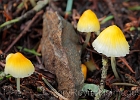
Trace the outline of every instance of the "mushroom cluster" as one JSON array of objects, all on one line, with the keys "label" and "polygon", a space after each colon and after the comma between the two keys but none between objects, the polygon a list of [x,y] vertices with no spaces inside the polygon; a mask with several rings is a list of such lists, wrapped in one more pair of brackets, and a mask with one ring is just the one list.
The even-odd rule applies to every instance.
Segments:
[{"label": "mushroom cluster", "polygon": [[6,58],[6,63],[4,72],[6,73],[4,74],[9,74],[16,78],[17,80],[17,90],[20,91],[20,78],[22,78],[30,76],[32,73],[33,75],[34,70],[35,70],[33,65],[31,61],[21,54],[22,53],[16,52],[18,53],[13,54],[15,53],[10,53]]}]

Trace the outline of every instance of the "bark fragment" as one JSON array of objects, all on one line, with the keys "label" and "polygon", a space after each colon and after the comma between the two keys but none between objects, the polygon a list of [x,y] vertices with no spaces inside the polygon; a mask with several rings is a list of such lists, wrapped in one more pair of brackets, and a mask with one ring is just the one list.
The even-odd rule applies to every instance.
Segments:
[{"label": "bark fragment", "polygon": [[43,18],[43,33],[41,42],[41,46],[42,58],[45,65],[45,68],[49,71],[55,74],[57,78],[58,85],[58,89],[62,94],[62,95],[70,100],[77,100],[78,98],[78,93],[84,80],[80,65],[81,65],[80,57],[81,53],[81,47],[78,43],[78,37],[73,28],[72,25],[65,20],[55,12],[49,11],[47,11]]}]

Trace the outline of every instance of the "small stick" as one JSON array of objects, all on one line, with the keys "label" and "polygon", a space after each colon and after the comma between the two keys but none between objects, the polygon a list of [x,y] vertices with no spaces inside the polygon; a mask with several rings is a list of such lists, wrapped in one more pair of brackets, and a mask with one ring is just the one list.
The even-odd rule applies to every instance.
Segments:
[{"label": "small stick", "polygon": [[118,85],[129,86],[133,86],[134,87],[138,86],[138,85],[130,83],[113,83],[110,85]]},{"label": "small stick", "polygon": [[67,4],[65,13],[69,15],[70,14],[71,14],[72,7],[73,3],[73,0],[67,0]]},{"label": "small stick", "polygon": [[120,26],[122,30],[123,28],[122,20],[118,17],[118,15],[115,10],[115,6],[114,8],[113,5],[111,1],[112,0],[105,0],[105,1],[107,4],[111,13],[113,14],[116,24]]},{"label": "small stick", "polygon": [[135,73],[131,67],[129,65],[125,58],[119,57],[119,58],[127,67],[132,73]]},{"label": "small stick", "polygon": [[42,80],[51,88],[51,90],[61,98],[64,100],[69,100],[63,96],[54,89],[47,80],[43,77],[42,76]]}]

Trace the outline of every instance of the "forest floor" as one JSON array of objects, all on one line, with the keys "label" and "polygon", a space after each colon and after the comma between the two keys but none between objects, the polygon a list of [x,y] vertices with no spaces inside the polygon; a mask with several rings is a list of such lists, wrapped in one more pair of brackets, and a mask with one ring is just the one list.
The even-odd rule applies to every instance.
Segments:
[{"label": "forest floor", "polygon": [[[23,3],[22,0],[0,0],[0,55],[1,53],[0,60],[0,100],[59,100],[58,96],[54,95],[55,94],[45,83],[41,78],[43,76],[48,79],[50,84],[57,90],[57,81],[54,74],[42,68],[43,63],[42,58],[40,43],[42,37],[43,27],[43,14],[48,10],[52,10],[57,12],[61,16],[65,19],[72,24],[75,30],[79,36],[79,44],[84,44],[85,36],[80,34],[76,29],[78,20],[82,14],[85,10],[90,9],[96,14],[100,22],[101,27],[100,29],[101,31],[107,27],[114,24],[118,26],[123,32],[130,46],[130,52],[124,57],[116,57],[117,69],[118,74],[119,72],[120,80],[116,79],[114,75],[111,68],[109,64],[106,80],[105,78],[104,88],[113,92],[107,92],[102,94],[100,100],[140,100],[140,1],[138,0],[73,0],[72,7],[70,11],[66,11],[66,7],[71,5],[66,2],[70,0],[52,0],[44,5],[44,7],[36,8],[36,12],[32,10],[36,6],[36,2],[40,1],[42,0],[25,0]],[[21,82],[21,90],[20,94],[16,89],[16,83],[15,78],[10,76],[3,73],[5,65],[5,60],[6,56],[10,53],[14,53],[16,52],[21,52],[25,56],[32,61],[35,67],[35,72],[29,77],[24,78],[20,80]],[[93,33],[92,34],[88,46],[84,52],[81,57],[81,62],[86,65],[86,61],[91,61],[96,70],[92,71],[87,70],[87,76],[84,83],[88,86],[84,88],[89,88],[92,92],[91,85],[94,84],[95,86],[100,85],[102,70],[102,55],[96,52],[91,45],[94,40],[97,36]],[[83,95],[79,95],[79,100],[94,100],[94,95]]]}]

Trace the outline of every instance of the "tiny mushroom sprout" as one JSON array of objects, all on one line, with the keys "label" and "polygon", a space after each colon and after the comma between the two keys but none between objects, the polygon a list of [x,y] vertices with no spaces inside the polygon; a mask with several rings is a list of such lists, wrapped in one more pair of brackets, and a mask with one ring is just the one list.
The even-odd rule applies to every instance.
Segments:
[{"label": "tiny mushroom sprout", "polygon": [[17,83],[17,90],[20,91],[20,78],[22,78],[30,76],[35,70],[35,69],[31,61],[21,54],[22,53],[16,52],[18,53],[13,54],[15,53],[10,53],[6,58],[5,71],[4,69],[5,74],[9,74],[16,78],[17,80],[16,79]]},{"label": "tiny mushroom sprout", "polygon": [[96,51],[105,55],[108,57],[111,57],[111,63],[112,69],[114,74],[117,79],[120,79],[118,74],[116,70],[116,64],[115,57],[121,57],[127,55],[125,54],[129,54],[129,45],[125,38],[124,34],[123,33],[120,29],[120,28],[115,25],[111,25],[113,26],[110,26],[103,30],[97,38],[93,41],[92,45]]},{"label": "tiny mushroom sprout", "polygon": [[77,24],[77,30],[80,32],[86,32],[86,37],[85,42],[83,46],[83,51],[85,49],[90,39],[91,33],[92,32],[97,32],[95,33],[99,34],[100,26],[98,19],[95,13],[92,11],[88,9],[88,10],[85,11],[81,16]]},{"label": "tiny mushroom sprout", "polygon": [[87,67],[83,64],[81,64],[81,69],[84,76],[84,80],[86,80],[87,74]]}]

